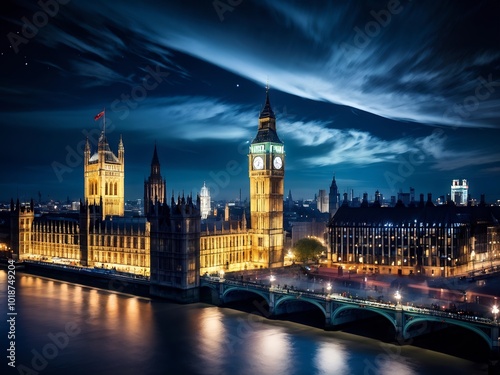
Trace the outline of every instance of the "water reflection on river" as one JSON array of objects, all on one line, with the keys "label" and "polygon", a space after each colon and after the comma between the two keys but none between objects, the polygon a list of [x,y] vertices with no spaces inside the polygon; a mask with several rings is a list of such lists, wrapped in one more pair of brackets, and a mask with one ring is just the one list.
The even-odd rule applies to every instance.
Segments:
[{"label": "water reflection on river", "polygon": [[[16,365],[22,365],[41,374],[98,374],[105,373],[128,374],[367,374],[487,374],[486,366],[450,356],[410,346],[401,347],[341,332],[328,332],[292,322],[270,320],[251,314],[204,304],[181,305],[120,294],[18,273],[16,283],[17,294],[16,341]],[[0,307],[5,316],[7,310],[6,271],[0,270]],[[6,337],[7,327],[6,318],[1,320],[2,337]]]}]

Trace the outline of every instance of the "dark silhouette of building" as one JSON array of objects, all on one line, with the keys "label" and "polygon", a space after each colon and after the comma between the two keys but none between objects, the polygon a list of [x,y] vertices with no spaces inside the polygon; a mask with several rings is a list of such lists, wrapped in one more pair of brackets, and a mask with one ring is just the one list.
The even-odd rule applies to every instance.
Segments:
[{"label": "dark silhouette of building", "polygon": [[338,189],[335,177],[335,175],[334,175],[330,186],[329,195],[329,212],[330,218],[334,216],[335,213],[339,207],[339,196]]},{"label": "dark silhouette of building", "polygon": [[148,217],[149,211],[151,206],[157,202],[164,203],[166,200],[166,181],[162,178],[160,170],[160,164],[159,159],[157,153],[157,148],[155,143],[153,155],[151,163],[151,168],[150,175],[144,183],[144,215]]}]

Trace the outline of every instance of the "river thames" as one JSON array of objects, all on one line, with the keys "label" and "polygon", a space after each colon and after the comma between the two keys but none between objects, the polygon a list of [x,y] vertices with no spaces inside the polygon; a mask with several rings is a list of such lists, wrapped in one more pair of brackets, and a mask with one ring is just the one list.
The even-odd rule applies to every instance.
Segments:
[{"label": "river thames", "polygon": [[[485,363],[471,361],[410,345],[400,346],[340,331],[327,331],[298,323],[279,320],[270,320],[258,315],[201,303],[186,305],[128,295],[30,275],[18,271],[16,275],[15,368],[7,366],[10,360],[4,354],[1,373],[24,374],[193,374],[395,374],[401,375],[426,374],[487,374]],[[7,271],[2,269],[0,273],[0,308],[4,317],[1,324],[3,353],[9,353],[7,302]]]}]

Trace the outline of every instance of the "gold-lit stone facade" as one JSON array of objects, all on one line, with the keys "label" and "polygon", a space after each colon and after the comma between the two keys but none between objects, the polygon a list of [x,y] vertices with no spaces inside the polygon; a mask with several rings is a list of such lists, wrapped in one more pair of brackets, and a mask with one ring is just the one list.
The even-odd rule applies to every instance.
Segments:
[{"label": "gold-lit stone facade", "polygon": [[91,203],[97,203],[102,202],[103,210],[103,217],[111,215],[124,216],[124,147],[121,137],[118,146],[118,157],[111,151],[104,132],[102,132],[98,142],[98,148],[96,152],[91,155],[91,151],[88,139],[84,151],[84,193],[85,201]]},{"label": "gold-lit stone facade", "polygon": [[283,265],[284,256],[283,247],[284,243],[283,214],[284,181],[285,159],[284,145],[279,138],[276,129],[276,120],[269,101],[269,96],[267,92],[265,105],[259,117],[259,123],[257,135],[251,143],[248,158],[248,162],[250,185],[250,219],[253,236],[252,241],[253,260],[266,268],[279,267]]},{"label": "gold-lit stone facade", "polygon": [[252,233],[245,227],[246,220],[240,221],[232,221],[222,222],[218,228],[214,225],[214,229],[208,229],[209,225],[204,233],[202,230],[200,241],[200,260],[201,274],[207,273],[212,274],[222,271],[226,272],[255,269],[260,267],[260,262],[257,262],[252,251]]},{"label": "gold-lit stone facade", "polygon": [[12,246],[19,260],[34,260],[66,265],[87,266],[148,276],[150,272],[150,223],[144,218],[109,217],[101,220],[100,206],[82,205],[79,213],[60,215],[47,214],[40,217],[35,217],[34,212],[30,206],[18,206],[12,209],[11,216],[13,233],[18,232],[17,238],[13,238]]},{"label": "gold-lit stone facade", "polygon": [[114,269],[124,272],[128,272],[145,276],[149,276],[150,270],[150,223],[143,219],[122,218],[123,220],[104,221],[104,225],[99,224],[88,233],[89,244],[88,245],[88,265],[99,268]]},{"label": "gold-lit stone facade", "polygon": [[[260,115],[258,133],[251,146],[249,154],[250,204],[251,226],[247,225],[245,214],[237,221],[224,220],[201,227],[200,198],[194,203],[191,197],[179,197],[177,202],[166,203],[165,190],[166,182],[161,178],[160,166],[155,146],[149,179],[145,181],[145,206],[146,216],[132,219],[124,217],[124,146],[120,137],[117,157],[110,149],[103,130],[99,139],[97,151],[92,154],[88,139],[84,151],[84,202],[80,202],[80,212],[62,215],[45,214],[35,218],[33,202],[29,205],[11,204],[11,235],[13,252],[19,260],[27,259],[120,271],[149,277],[154,290],[160,295],[172,293],[172,288],[188,290],[199,285],[199,275],[224,271],[248,270],[281,266],[283,262],[283,207],[285,155],[283,143],[277,137],[275,119],[267,96],[265,106]],[[262,157],[262,164],[255,168],[254,157]],[[187,292],[184,296],[195,297]]]},{"label": "gold-lit stone facade", "polygon": [[23,253],[33,259],[54,258],[64,260],[65,263],[76,264],[80,259],[80,252],[79,223],[77,219],[71,218],[62,219],[57,217],[51,218],[49,217],[39,218],[33,220],[31,239],[31,251]]}]

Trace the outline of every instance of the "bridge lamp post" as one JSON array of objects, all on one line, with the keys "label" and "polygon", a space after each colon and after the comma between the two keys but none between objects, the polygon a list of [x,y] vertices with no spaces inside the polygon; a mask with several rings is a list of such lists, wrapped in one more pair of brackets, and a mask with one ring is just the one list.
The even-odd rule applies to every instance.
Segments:
[{"label": "bridge lamp post", "polygon": [[400,305],[401,295],[399,291],[400,290],[396,291],[396,292],[394,296],[395,297],[397,302],[397,306]]},{"label": "bridge lamp post", "polygon": [[476,271],[475,270],[475,251],[473,250],[472,249],[471,254],[472,268],[472,272]]},{"label": "bridge lamp post", "polygon": [[273,283],[276,279],[277,278],[273,275],[271,275],[270,278],[271,288],[273,287]]},{"label": "bridge lamp post", "polygon": [[492,308],[492,312],[494,316],[494,320],[495,324],[497,320],[497,314],[498,316],[499,310],[498,308],[495,304]]},{"label": "bridge lamp post", "polygon": [[221,269],[219,272],[219,276],[221,281],[225,280],[224,279],[224,274],[225,274],[224,270]]},{"label": "bridge lamp post", "polygon": [[331,283],[328,283],[327,286],[327,294],[329,295],[331,294],[331,290],[332,288]]}]

